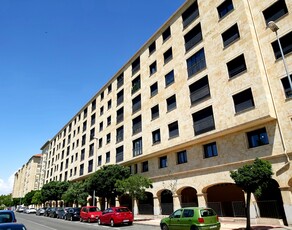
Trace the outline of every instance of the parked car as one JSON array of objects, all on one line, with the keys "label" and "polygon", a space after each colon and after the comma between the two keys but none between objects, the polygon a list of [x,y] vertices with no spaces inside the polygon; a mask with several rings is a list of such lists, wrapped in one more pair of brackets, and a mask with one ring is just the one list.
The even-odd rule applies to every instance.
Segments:
[{"label": "parked car", "polygon": [[5,223],[13,222],[17,222],[15,215],[15,213],[13,211],[9,210],[0,210],[0,224]]},{"label": "parked car", "polygon": [[97,221],[99,217],[102,213],[98,207],[94,206],[85,206],[81,208],[80,215],[80,221],[95,222]]},{"label": "parked car", "polygon": [[36,215],[41,216],[39,215],[44,215],[45,209],[46,208],[40,208],[36,210]]},{"label": "parked car", "polygon": [[219,230],[221,226],[218,216],[213,209],[209,208],[201,207],[186,207],[188,208],[183,208],[179,209],[174,212],[168,217],[161,219],[160,226],[162,230],[186,229],[209,230]]},{"label": "parked car", "polygon": [[42,215],[48,217],[51,210],[51,208],[49,207],[47,209],[46,207],[44,214]]},{"label": "parked car", "polygon": [[64,208],[58,208],[56,211],[56,216],[57,214],[56,218],[59,219],[63,219],[65,213]]},{"label": "parked car", "polygon": [[104,224],[108,224],[113,227],[114,226],[120,224],[125,224],[132,225],[133,221],[133,213],[126,207],[111,207],[102,212],[102,216],[101,214],[98,219],[98,223],[99,225]]},{"label": "parked car", "polygon": [[16,210],[16,212],[23,212],[25,208],[26,207],[20,206],[18,206]]},{"label": "parked car", "polygon": [[76,220],[80,220],[80,212],[81,208],[71,208],[65,213],[64,218],[65,220],[69,220],[71,221]]},{"label": "parked car", "polygon": [[27,230],[27,229],[24,224],[18,223],[2,223],[4,224],[0,224],[0,230]]},{"label": "parked car", "polygon": [[27,208],[26,210],[25,208],[25,213],[28,214],[35,214],[36,213],[36,209],[34,208]]},{"label": "parked car", "polygon": [[54,208],[51,208],[49,213],[49,217],[54,218],[56,218],[56,212],[57,208],[53,207]]}]

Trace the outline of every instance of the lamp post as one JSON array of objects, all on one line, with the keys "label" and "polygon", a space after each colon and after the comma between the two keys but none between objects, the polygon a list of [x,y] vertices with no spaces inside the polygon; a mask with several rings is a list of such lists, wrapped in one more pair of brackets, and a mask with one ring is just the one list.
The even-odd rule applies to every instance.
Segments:
[{"label": "lamp post", "polygon": [[285,59],[283,51],[279,37],[277,32],[279,28],[275,22],[274,21],[270,21],[268,24],[268,26],[271,30],[271,31],[275,32],[279,47],[281,54],[285,69],[288,79],[290,87],[290,95],[292,92],[292,83],[290,75],[288,69]]}]

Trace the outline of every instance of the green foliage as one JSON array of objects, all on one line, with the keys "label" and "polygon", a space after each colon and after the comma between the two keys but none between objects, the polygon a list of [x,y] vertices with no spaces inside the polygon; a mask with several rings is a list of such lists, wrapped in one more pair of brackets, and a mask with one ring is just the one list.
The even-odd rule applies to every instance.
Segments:
[{"label": "green foliage", "polygon": [[71,182],[68,189],[67,190],[62,196],[62,200],[63,199],[65,203],[73,203],[77,205],[77,207],[79,203],[81,206],[86,204],[86,200],[88,196],[88,192],[86,190],[86,185],[85,183],[80,181],[81,182]]},{"label": "green foliage", "polygon": [[137,174],[135,174],[123,180],[117,180],[116,184],[115,185],[117,189],[117,191],[122,193],[124,194],[128,194],[133,198],[143,200],[141,199],[145,199],[145,189],[148,188],[152,188],[152,182],[150,179]]},{"label": "green foliage", "polygon": [[31,203],[34,204],[41,204],[43,202],[41,192],[42,191],[39,190],[35,191],[35,192],[32,198]]},{"label": "green foliage", "polygon": [[10,194],[6,195],[1,195],[0,198],[0,206],[4,207],[8,207],[13,206],[13,204],[12,195]]},{"label": "green foliage", "polygon": [[33,191],[28,192],[24,197],[22,201],[25,206],[27,206],[31,204],[32,204],[32,199],[36,191],[33,190]]},{"label": "green foliage", "polygon": [[41,190],[41,194],[42,200],[49,201],[56,200],[54,201],[61,200],[63,193],[65,193],[67,190],[69,186],[69,182],[67,181],[59,182],[61,181],[51,181],[43,186]]}]

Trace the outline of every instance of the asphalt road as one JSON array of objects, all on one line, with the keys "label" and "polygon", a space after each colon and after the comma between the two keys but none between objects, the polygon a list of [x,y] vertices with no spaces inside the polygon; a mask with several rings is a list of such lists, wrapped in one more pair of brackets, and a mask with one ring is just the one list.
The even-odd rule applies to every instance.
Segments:
[{"label": "asphalt road", "polygon": [[100,227],[97,223],[88,223],[77,221],[67,221],[59,219],[47,217],[40,216],[36,216],[35,214],[16,213],[17,222],[22,223],[26,226],[28,230],[84,230],[104,230],[108,229],[119,230],[142,230],[140,229],[147,230],[157,230],[161,229],[159,227],[137,224],[134,222],[132,226],[128,226],[126,225],[113,227],[101,225]]}]

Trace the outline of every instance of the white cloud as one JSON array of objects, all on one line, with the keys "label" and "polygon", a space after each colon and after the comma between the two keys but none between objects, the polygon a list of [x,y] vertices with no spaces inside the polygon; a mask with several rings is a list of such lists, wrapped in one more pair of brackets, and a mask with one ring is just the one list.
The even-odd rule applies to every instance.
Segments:
[{"label": "white cloud", "polygon": [[7,195],[11,193],[12,193],[14,180],[14,174],[12,175],[5,181],[4,179],[0,178],[0,195]]}]

